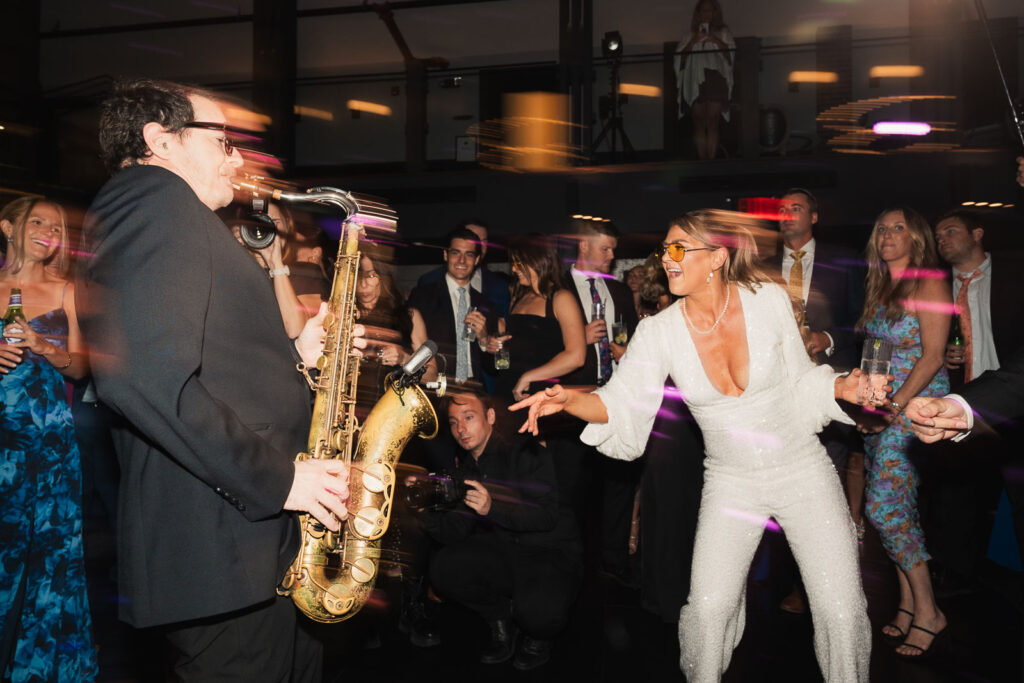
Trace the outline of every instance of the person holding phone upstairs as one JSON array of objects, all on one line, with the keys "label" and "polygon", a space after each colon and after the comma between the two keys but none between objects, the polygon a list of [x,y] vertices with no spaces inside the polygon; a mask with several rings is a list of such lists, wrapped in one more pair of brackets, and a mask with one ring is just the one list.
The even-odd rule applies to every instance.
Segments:
[{"label": "person holding phone upstairs", "polygon": [[733,83],[733,57],[735,42],[723,18],[722,10],[718,0],[698,0],[693,12],[689,35],[685,41],[681,41],[676,51],[675,65],[680,119],[690,109],[692,115],[693,139],[699,159],[712,159],[716,157],[719,144],[719,118],[730,119],[729,105]]}]

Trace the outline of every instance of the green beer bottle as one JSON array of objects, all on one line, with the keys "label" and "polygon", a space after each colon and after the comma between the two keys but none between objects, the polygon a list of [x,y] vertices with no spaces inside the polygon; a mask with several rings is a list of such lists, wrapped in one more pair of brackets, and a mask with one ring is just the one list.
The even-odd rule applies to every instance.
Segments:
[{"label": "green beer bottle", "polygon": [[[0,326],[0,330],[5,329],[10,325],[15,324],[18,317],[24,317],[22,306],[22,296],[20,288],[11,288],[9,305],[4,315]],[[16,343],[23,340],[16,338],[3,337],[5,343]]]},{"label": "green beer bottle", "polygon": [[[952,316],[949,336],[947,344],[958,348],[962,353],[966,351],[966,341],[963,334],[961,324],[961,319],[959,313],[954,313]],[[949,376],[951,387],[955,389],[963,386],[965,382],[965,366],[963,364],[953,369],[947,369]]]}]

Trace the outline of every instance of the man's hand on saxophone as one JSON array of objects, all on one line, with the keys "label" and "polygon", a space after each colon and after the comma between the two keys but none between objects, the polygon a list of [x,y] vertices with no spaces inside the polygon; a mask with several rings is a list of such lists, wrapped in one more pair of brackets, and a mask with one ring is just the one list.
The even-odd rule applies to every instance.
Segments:
[{"label": "man's hand on saxophone", "polygon": [[[295,474],[288,497],[283,507],[287,510],[309,513],[331,531],[340,531],[342,520],[348,517],[346,505],[349,497],[348,482],[348,465],[340,460],[327,460],[312,459],[294,463]],[[307,366],[314,367],[322,353],[326,332],[323,325],[327,312],[327,303],[322,303],[317,315],[307,321],[295,344],[301,358]],[[353,325],[352,347],[360,350],[366,348],[365,329],[363,325]]]},{"label": "man's hand on saxophone", "polygon": [[312,459],[294,463],[295,474],[290,492],[284,506],[285,510],[309,513],[328,529],[335,532],[341,529],[341,520],[347,519],[348,514],[346,505],[349,497],[348,480],[348,464],[338,460],[324,460]]},{"label": "man's hand on saxophone", "polygon": [[[327,314],[327,304],[322,302],[318,314],[307,321],[301,333],[294,341],[296,349],[303,362],[310,368],[315,367],[317,361],[322,354],[326,332],[324,328],[324,321]],[[357,324],[353,326],[352,343],[353,348],[361,350],[366,348],[365,329],[363,325]]]}]

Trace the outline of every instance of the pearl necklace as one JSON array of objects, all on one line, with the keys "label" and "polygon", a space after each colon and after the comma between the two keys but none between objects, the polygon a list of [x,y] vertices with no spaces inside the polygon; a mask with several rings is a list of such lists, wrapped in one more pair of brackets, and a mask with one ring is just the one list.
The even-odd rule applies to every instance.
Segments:
[{"label": "pearl necklace", "polygon": [[682,306],[684,316],[692,329],[695,332],[702,335],[708,335],[715,329],[724,317],[728,308],[731,294],[731,286],[727,285],[727,293],[723,309],[710,328],[703,330],[698,329],[689,317],[687,312],[686,301],[686,297],[683,297]]}]

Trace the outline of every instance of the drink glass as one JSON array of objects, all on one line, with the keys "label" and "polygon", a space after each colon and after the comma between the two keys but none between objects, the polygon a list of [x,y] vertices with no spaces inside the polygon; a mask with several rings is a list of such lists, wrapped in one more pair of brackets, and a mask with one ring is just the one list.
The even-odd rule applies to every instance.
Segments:
[{"label": "drink glass", "polygon": [[626,326],[621,318],[617,318],[612,328],[612,339],[614,343],[621,346],[626,344],[628,340],[628,332]]},{"label": "drink glass", "polygon": [[[468,342],[472,342],[476,340],[476,334],[473,328],[469,325],[465,323],[462,334],[462,339]],[[477,312],[478,308],[474,306],[470,309],[469,313]]]},{"label": "drink glass", "polygon": [[495,354],[495,369],[500,370],[507,370],[510,366],[510,358],[509,349],[502,344],[499,344],[499,347]]},{"label": "drink glass", "polygon": [[887,377],[890,371],[893,346],[890,342],[880,339],[868,339],[864,342],[861,361],[861,370],[862,374],[859,381],[858,396],[861,404],[867,406],[879,406],[884,404],[886,400],[886,393],[884,387],[888,384]]}]

